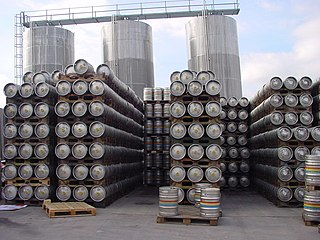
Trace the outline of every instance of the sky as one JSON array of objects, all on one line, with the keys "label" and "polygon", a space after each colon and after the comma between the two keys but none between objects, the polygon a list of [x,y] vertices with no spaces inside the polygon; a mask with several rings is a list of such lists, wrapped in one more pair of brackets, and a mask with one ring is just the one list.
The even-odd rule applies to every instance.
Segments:
[{"label": "sky", "polygon": [[[320,76],[320,17],[319,13],[320,1],[316,0],[239,0],[240,6],[240,14],[232,16],[237,22],[243,96],[250,98],[266,83],[274,76],[278,76],[284,79],[289,76],[300,78],[305,75],[310,76],[315,82]],[[187,69],[187,49],[185,27],[190,18],[177,18],[173,19],[149,20],[145,22],[152,26],[154,67],[155,71],[155,85],[162,87],[170,86],[169,76],[172,72]],[[0,88],[3,89],[4,84],[14,81],[14,16],[22,11],[89,6],[94,6],[119,3],[121,1],[105,0],[14,0],[8,1],[0,0],[1,5],[0,16],[0,55]],[[102,52],[101,29],[104,23],[66,26],[65,27],[75,33],[75,60],[81,58],[85,59],[95,67],[102,63]],[[5,97],[0,93],[0,107],[5,106]],[[125,0],[120,3],[127,3],[148,2],[139,0]]]}]

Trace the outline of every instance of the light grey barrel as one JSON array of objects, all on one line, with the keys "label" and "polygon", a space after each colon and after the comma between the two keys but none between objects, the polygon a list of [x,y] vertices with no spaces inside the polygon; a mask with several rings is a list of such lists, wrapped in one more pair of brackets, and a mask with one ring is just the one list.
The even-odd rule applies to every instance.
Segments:
[{"label": "light grey barrel", "polygon": [[305,191],[304,198],[304,209],[303,216],[304,214],[304,219],[310,221],[315,221],[319,222],[320,220],[320,190],[317,190],[313,191]]},{"label": "light grey barrel", "polygon": [[208,183],[196,183],[195,186],[195,196],[194,194],[195,202],[195,207],[199,208],[200,206],[201,191],[203,188],[207,188],[212,187],[212,184]]},{"label": "light grey barrel", "polygon": [[220,213],[220,197],[221,199],[220,189],[218,188],[203,188],[202,190],[201,188],[200,207],[200,215],[203,217],[214,218],[218,218]]},{"label": "light grey barrel", "polygon": [[314,185],[319,186],[320,184],[320,156],[318,155],[306,155],[305,158],[305,181],[306,185]]},{"label": "light grey barrel", "polygon": [[179,198],[178,193],[178,188],[174,187],[160,187],[159,190],[159,215],[164,216],[174,216],[178,214],[178,202]]}]

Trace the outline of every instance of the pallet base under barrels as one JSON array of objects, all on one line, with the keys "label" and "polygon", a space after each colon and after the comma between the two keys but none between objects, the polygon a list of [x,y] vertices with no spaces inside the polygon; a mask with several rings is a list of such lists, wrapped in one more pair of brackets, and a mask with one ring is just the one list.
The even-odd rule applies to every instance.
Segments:
[{"label": "pallet base under barrels", "polygon": [[219,218],[209,218],[201,217],[199,211],[201,211],[193,206],[183,205],[184,206],[179,205],[179,214],[175,216],[162,216],[158,214],[157,217],[157,223],[181,223],[186,225],[195,224],[200,225],[204,225],[217,226]]},{"label": "pallet base under barrels", "polygon": [[319,233],[320,231],[319,225],[320,227],[320,221],[311,221],[305,218],[303,214],[302,213],[302,218],[305,224],[305,226],[307,226],[318,227],[318,229],[319,227]]},{"label": "pallet base under barrels", "polygon": [[45,200],[43,203],[42,207],[46,212],[48,216],[48,217],[52,218],[65,217],[86,216],[95,216],[96,214],[96,208],[93,207],[86,203],[82,202],[63,202],[51,203],[51,200]]}]

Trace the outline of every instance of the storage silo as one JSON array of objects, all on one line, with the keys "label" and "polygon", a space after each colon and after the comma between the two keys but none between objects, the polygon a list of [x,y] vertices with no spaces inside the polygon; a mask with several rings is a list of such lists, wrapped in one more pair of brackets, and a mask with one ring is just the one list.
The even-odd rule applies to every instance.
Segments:
[{"label": "storage silo", "polygon": [[226,16],[218,15],[210,15],[208,16],[203,16],[192,19],[186,25],[188,52],[188,68],[195,71],[210,70],[215,73],[216,79],[221,82],[222,86],[221,96],[228,97],[234,96],[238,98],[242,96],[240,65],[237,31],[237,27],[235,19]]},{"label": "storage silo", "polygon": [[143,88],[148,87],[154,87],[154,75],[153,56],[152,33],[152,27],[143,22],[128,20],[122,20],[120,21],[115,21],[107,23],[102,27],[103,51],[103,55],[104,63],[108,64],[112,69],[117,77],[133,89],[138,96],[142,98],[143,96]]},{"label": "storage silo", "polygon": [[57,27],[50,26],[46,27],[34,27],[25,29],[24,38],[24,72],[30,71],[37,72],[43,70],[50,72],[50,73],[55,70],[63,70],[65,66],[69,64],[73,64],[74,60],[74,33],[66,29],[61,28]]}]

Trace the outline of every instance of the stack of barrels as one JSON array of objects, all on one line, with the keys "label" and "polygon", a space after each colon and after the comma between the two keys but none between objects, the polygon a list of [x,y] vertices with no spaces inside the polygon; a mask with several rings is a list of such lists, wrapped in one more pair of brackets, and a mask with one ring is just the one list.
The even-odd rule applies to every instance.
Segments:
[{"label": "stack of barrels", "polygon": [[171,142],[170,152],[171,164],[170,174],[171,182],[171,186],[177,187],[179,192],[179,203],[195,204],[196,183],[208,183],[212,187],[219,187],[219,183],[221,176],[220,163],[220,159],[222,155],[222,150],[220,146],[220,138],[221,134],[220,117],[221,110],[220,99],[221,84],[215,80],[213,73],[206,71],[195,73],[185,69],[184,71],[172,73],[170,90],[171,92],[171,103],[170,107],[171,121],[171,126],[170,130]]},{"label": "stack of barrels", "polygon": [[305,170],[305,185],[304,204],[304,208],[303,217],[305,222],[320,222],[320,155],[306,155]]},{"label": "stack of barrels", "polygon": [[320,140],[319,127],[312,128],[313,117],[312,110],[313,99],[311,95],[311,90],[312,80],[308,77],[303,77],[299,81],[293,77],[288,77],[284,81],[277,77],[273,77],[256,95],[251,101],[250,124],[250,142],[252,170],[255,186],[269,199],[279,206],[301,206],[303,201],[304,191],[304,176],[305,156],[311,153],[319,153],[318,141]]},{"label": "stack of barrels", "polygon": [[52,130],[56,124],[53,110],[57,95],[53,88],[54,81],[48,73],[43,71],[34,74],[30,72],[26,73],[23,78],[24,82],[20,85],[9,83],[4,88],[4,92],[8,102],[4,108],[5,124],[3,128],[3,132],[5,139],[5,144],[2,150],[6,164],[3,170],[3,176],[5,180],[5,185],[3,189],[2,194],[7,203],[16,204],[41,205],[42,201],[46,199],[54,197],[54,189],[56,186],[56,180],[54,174],[56,164],[53,148],[56,144],[53,131]]},{"label": "stack of barrels", "polygon": [[170,168],[170,157],[169,153],[170,145],[170,138],[169,134],[170,126],[170,114],[169,110],[170,106],[170,88],[144,88],[144,112],[145,116],[144,127],[145,152],[144,159],[144,184],[149,185],[162,186],[170,184],[169,170]]},{"label": "stack of barrels", "polygon": [[56,175],[58,179],[58,186],[56,190],[56,196],[61,201],[85,201],[97,207],[105,207],[128,191],[133,189],[141,180],[142,165],[143,127],[143,102],[137,97],[133,91],[113,75],[112,70],[104,63],[97,68],[96,74],[91,64],[80,58],[73,65],[66,68],[65,75],[61,74],[59,78],[60,80],[56,85],[56,90],[58,94],[58,101],[55,106],[55,112],[57,116],[57,124],[55,128],[57,139],[57,145],[54,150],[59,165],[56,169]]},{"label": "stack of barrels", "polygon": [[239,99],[232,97],[228,99],[222,97],[220,100],[222,107],[222,111],[220,116],[223,133],[222,134],[222,148],[223,154],[221,162],[221,170],[223,175],[220,181],[220,187],[226,189],[247,189],[250,184],[250,180],[249,176],[250,166],[249,162],[250,152],[248,146],[247,136],[248,132],[249,101],[247,98],[243,97]]}]

